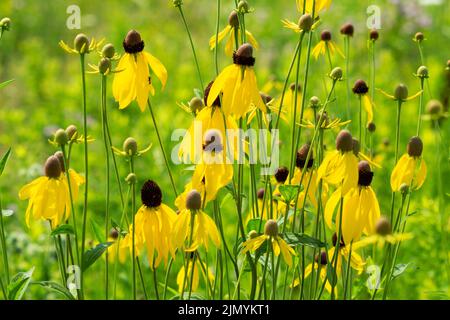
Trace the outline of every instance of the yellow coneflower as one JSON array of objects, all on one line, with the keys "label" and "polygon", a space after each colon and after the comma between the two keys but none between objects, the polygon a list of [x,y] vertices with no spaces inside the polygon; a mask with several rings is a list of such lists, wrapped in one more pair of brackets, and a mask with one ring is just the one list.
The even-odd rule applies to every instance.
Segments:
[{"label": "yellow coneflower", "polygon": [[352,136],[348,130],[341,130],[336,139],[336,150],[328,154],[324,159],[318,170],[318,174],[317,178],[318,180],[322,179],[329,184],[341,186],[342,195],[344,195],[358,184],[358,160],[353,151],[353,143]]},{"label": "yellow coneflower", "polygon": [[121,57],[117,67],[118,72],[115,74],[113,82],[113,94],[115,99],[119,104],[120,109],[126,108],[132,101],[136,100],[142,112],[145,111],[146,105],[148,98],[150,92],[153,96],[155,92],[149,70],[149,65],[152,71],[161,82],[163,88],[167,80],[167,72],[165,67],[159,60],[149,53],[144,51],[144,44],[139,33],[135,29],[128,32],[123,44],[125,54]]},{"label": "yellow coneflower", "polygon": [[[206,282],[206,276],[208,276],[208,280],[213,283],[214,279],[214,276],[211,271],[207,268],[206,264],[202,262],[197,258],[195,256],[196,252],[189,252],[187,272],[185,270],[185,266],[183,265],[178,272],[176,280],[178,287],[179,292],[181,293],[184,291],[182,286],[190,282],[190,278],[192,274],[192,291],[196,291],[198,287],[200,278],[200,271],[203,276]],[[208,275],[205,274],[205,270],[207,270]],[[186,275],[188,277],[185,279]],[[191,269],[194,268],[194,270]]]},{"label": "yellow coneflower", "polygon": [[[216,35],[214,35],[210,38],[209,43],[210,49],[213,50],[216,45],[216,40],[219,44],[224,38],[228,36],[228,39],[225,46],[225,52],[227,56],[233,56],[233,45],[236,38],[240,39],[241,33],[239,23],[238,13],[234,10],[230,14],[228,20],[228,24],[223,30],[219,32],[216,39]],[[252,33],[247,30],[245,32],[247,38],[249,42],[254,48],[258,49],[258,44]]]},{"label": "yellow coneflower", "polygon": [[72,48],[62,40],[59,42],[59,46],[66,52],[70,54],[78,54],[82,55],[87,54],[93,51],[98,49],[100,45],[104,42],[103,40],[99,41],[96,41],[93,37],[90,41],[89,39],[85,34],[81,33],[75,37],[74,42],[74,47]]},{"label": "yellow coneflower", "polygon": [[242,248],[243,255],[249,251],[254,251],[258,249],[263,243],[267,242],[267,245],[270,245],[273,252],[277,258],[281,252],[284,261],[290,266],[292,266],[293,258],[292,260],[292,255],[296,256],[294,249],[288,245],[284,239],[278,234],[278,226],[276,220],[268,220],[265,225],[264,229],[264,234],[249,239],[243,243]]},{"label": "yellow coneflower", "polygon": [[327,54],[327,50],[329,51],[330,55],[334,55],[336,51],[341,57],[345,58],[344,54],[342,52],[332,40],[331,33],[331,32],[327,30],[323,30],[321,34],[321,40],[313,49],[312,54],[315,58],[317,60],[320,54],[325,56]]},{"label": "yellow coneflower", "polygon": [[225,68],[218,76],[211,87],[207,101],[207,106],[212,106],[220,93],[223,93],[222,101],[222,110],[225,115],[234,115],[238,119],[250,112],[253,106],[259,107],[262,112],[266,113],[266,107],[259,93],[255,73],[253,69],[255,59],[253,56],[253,48],[250,44],[246,43],[239,47],[237,51],[233,54],[233,64]]},{"label": "yellow coneflower", "polygon": [[[139,256],[145,244],[148,261],[151,268],[158,266],[163,259],[166,264],[170,253],[174,258],[175,249],[171,244],[171,237],[172,227],[177,217],[176,213],[169,207],[162,203],[162,192],[158,185],[153,180],[147,180],[144,184],[141,190],[141,199],[143,204],[138,210],[135,217],[135,230],[133,231],[134,226],[131,224],[129,228],[129,232],[120,243],[120,247],[122,251],[129,249],[132,253],[132,235],[135,231],[135,254]],[[155,250],[158,255],[155,257]]]},{"label": "yellow coneflower", "polygon": [[[350,251],[347,249],[342,241],[340,243],[337,256],[336,257],[337,261],[333,261],[333,259],[335,252],[337,236],[334,233],[333,238],[333,247],[328,250],[328,252],[322,251],[321,254],[315,257],[314,270],[319,270],[319,275],[322,281],[326,281],[325,285],[325,289],[330,293],[332,292],[332,287],[327,274],[327,265],[332,262],[333,268],[336,263],[336,275],[338,278],[341,277],[342,272],[342,268],[343,258],[348,261],[350,257],[350,266],[360,275],[364,269],[365,264],[362,258],[359,254],[354,251],[355,249],[353,244],[352,248],[351,257],[350,256]],[[313,269],[313,264],[311,263],[305,268],[305,272],[304,276],[305,280],[311,273]],[[298,278],[294,280],[293,287],[300,285],[300,279]],[[334,292],[337,296],[337,287],[335,287]]]},{"label": "yellow coneflower", "polygon": [[396,244],[401,242],[412,238],[412,235],[409,233],[392,233],[391,224],[387,218],[382,216],[377,222],[375,228],[375,233],[353,244],[354,249],[362,248],[373,244],[377,246],[378,248],[382,249],[386,243],[392,244]]},{"label": "yellow coneflower", "polygon": [[[339,128],[344,126],[350,123],[351,121],[352,120],[343,121],[339,118],[332,118],[334,119],[329,118],[328,114],[325,110],[323,113],[322,120],[320,124],[320,128],[325,130]],[[314,129],[316,125],[311,121],[307,119],[303,119],[302,123],[298,124],[300,126],[311,129]],[[318,121],[321,117],[320,113],[316,117]],[[317,98],[315,97],[314,97],[310,99]]]},{"label": "yellow coneflower", "polygon": [[296,0],[298,11],[301,12],[305,11],[307,13],[312,13],[314,7],[314,12],[317,14],[319,12],[330,8],[332,0],[305,0]]},{"label": "yellow coneflower", "polygon": [[[28,206],[26,212],[26,221],[28,228],[30,225],[30,220],[32,216],[35,220],[41,219],[50,221],[53,229],[63,223],[69,218],[71,211],[69,188],[66,177],[64,176],[61,163],[57,156],[53,155],[47,159],[44,167],[45,175],[36,179],[30,183],[21,188],[19,192],[19,198],[22,200],[29,199]],[[77,180],[74,179],[73,192],[74,190],[74,199],[78,192],[78,187]],[[69,177],[74,176],[79,177],[74,171]]]},{"label": "yellow coneflower", "polygon": [[177,217],[173,226],[173,230],[171,235],[173,243],[176,248],[183,248],[184,250],[189,252],[197,250],[199,246],[204,246],[208,252],[209,246],[209,240],[211,240],[216,247],[220,248],[221,244],[220,235],[215,223],[214,220],[201,210],[202,206],[201,194],[193,188],[186,196],[186,209],[182,210]]},{"label": "yellow coneflower", "polygon": [[308,32],[315,28],[315,26],[318,22],[318,20],[315,24],[312,17],[310,14],[303,14],[299,19],[297,24],[287,19],[283,19],[282,22],[284,26],[285,27],[292,30],[297,33]]},{"label": "yellow coneflower", "polygon": [[220,132],[217,130],[212,129],[207,131],[205,135],[205,142],[203,148],[203,152],[200,161],[195,168],[192,179],[192,187],[197,190],[204,190],[205,194],[201,196],[205,199],[205,204],[210,201],[215,199],[218,191],[225,186],[232,180],[233,174],[233,167],[224,151],[223,139]]},{"label": "yellow coneflower", "polygon": [[407,146],[407,153],[405,154],[399,159],[392,172],[390,180],[391,187],[393,191],[400,191],[401,184],[405,184],[415,190],[419,189],[423,184],[426,178],[427,172],[427,167],[425,161],[422,157],[423,145],[422,140],[416,136],[410,139]]},{"label": "yellow coneflower", "polygon": [[[337,210],[335,222],[337,231],[342,220],[342,229],[343,240],[346,244],[359,239],[362,233],[368,235],[374,232],[376,223],[380,217],[380,207],[376,195],[370,185],[373,177],[373,173],[367,161],[361,161],[358,166],[359,175],[357,187],[351,189],[343,198],[342,218],[340,215],[340,209]],[[339,187],[331,196],[325,207],[325,221],[331,229],[334,225],[332,220],[334,212],[340,201],[341,197],[341,191]]]},{"label": "yellow coneflower", "polygon": [[[202,141],[208,131],[213,130],[220,132],[220,137],[224,140],[223,147],[224,153],[227,154],[228,147],[226,137],[226,129],[231,130],[238,129],[236,122],[232,116],[226,116],[222,113],[220,100],[218,97],[213,103],[211,107],[205,107],[198,112],[193,123],[189,128],[181,143],[178,156],[186,162],[190,161],[196,163],[198,162],[199,158],[202,154]],[[205,90],[204,100],[207,101],[209,95],[210,89],[214,82],[210,82]],[[238,141],[232,141],[233,145],[231,146],[236,153],[238,150]]]},{"label": "yellow coneflower", "polygon": [[357,95],[361,99],[361,103],[365,110],[367,114],[367,123],[369,123],[373,122],[373,103],[370,98],[368,94],[369,89],[365,81],[360,79],[355,82],[355,83],[352,89],[353,93]]}]

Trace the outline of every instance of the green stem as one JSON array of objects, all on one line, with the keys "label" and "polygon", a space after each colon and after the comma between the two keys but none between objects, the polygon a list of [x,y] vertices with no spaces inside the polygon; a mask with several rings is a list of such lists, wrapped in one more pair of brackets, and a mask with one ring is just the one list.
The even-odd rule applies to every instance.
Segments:
[{"label": "green stem", "polygon": [[148,105],[152,119],[157,136],[159,142],[160,148],[164,158],[165,163],[171,182],[175,197],[179,196],[178,195],[174,181],[170,167],[164,148],[155,118],[150,100],[148,100]]},{"label": "green stem", "polygon": [[[397,113],[396,130],[396,134],[395,155],[395,164],[397,164],[398,156],[399,145],[400,135],[400,125],[401,109],[402,101],[398,99]],[[395,201],[395,191],[392,191],[391,202],[390,216],[390,220],[392,223],[394,216],[393,218],[394,213]]]},{"label": "green stem", "polygon": [[418,118],[417,127],[416,136],[420,136],[420,132],[422,117],[423,104],[424,92],[424,78],[421,78],[420,81],[421,95],[420,93],[419,102]]},{"label": "green stem", "polygon": [[[87,224],[88,204],[88,193],[89,179],[88,156],[88,143],[87,120],[87,103],[85,73],[85,55],[80,53],[81,75],[82,81],[83,121],[84,147],[84,159],[85,181],[84,203],[83,212],[82,232],[81,251],[81,257],[85,256],[84,255],[86,242],[86,228]],[[80,279],[81,289],[80,291],[81,295],[81,299],[84,299],[84,274],[85,273],[81,272]]]},{"label": "green stem", "polygon": [[195,62],[199,79],[201,86],[201,87],[202,92],[205,87],[204,87],[202,78],[198,61],[195,48],[190,31],[186,20],[181,5],[179,5],[178,8],[185,27],[186,31],[188,35],[191,47]]},{"label": "green stem", "polygon": [[[135,301],[137,296],[136,285],[136,250],[135,246],[136,230],[135,222],[136,206],[136,192],[135,183],[133,183],[132,186],[132,198],[131,196],[132,202],[132,262],[133,260],[132,267],[132,282],[133,298]],[[134,161],[132,155],[129,159],[130,163],[130,173],[134,173]]]},{"label": "green stem", "polygon": [[9,268],[8,254],[7,249],[5,231],[3,217],[3,213],[1,195],[0,193],[0,238],[2,251],[3,263],[4,272],[6,280],[7,285],[8,284],[10,283]]}]

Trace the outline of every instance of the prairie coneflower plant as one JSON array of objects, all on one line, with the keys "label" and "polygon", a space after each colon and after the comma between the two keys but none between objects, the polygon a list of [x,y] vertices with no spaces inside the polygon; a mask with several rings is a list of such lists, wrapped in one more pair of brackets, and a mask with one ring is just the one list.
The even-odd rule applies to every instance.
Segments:
[{"label": "prairie coneflower plant", "polygon": [[145,44],[141,37],[140,33],[135,30],[130,30],[123,41],[123,46],[125,53],[120,59],[116,70],[122,71],[116,73],[113,82],[113,93],[115,100],[119,102],[119,109],[126,108],[135,99],[143,113],[145,110],[145,104],[147,104],[150,112],[166,167],[169,175],[174,193],[177,195],[176,187],[169,164],[166,153],[164,149],[159,131],[149,97],[149,94],[155,95],[155,91],[152,83],[152,79],[148,66],[161,82],[164,89],[167,81],[167,71],[163,64],[155,57],[144,50]]},{"label": "prairie coneflower plant", "polygon": [[342,52],[332,39],[331,32],[328,30],[323,30],[320,37],[321,39],[317,45],[313,48],[312,54],[315,58],[317,60],[321,54],[323,56],[327,55],[328,60],[331,70],[333,67],[331,57],[333,55],[337,52],[341,57],[345,58],[344,54]]},{"label": "prairie coneflower plant", "polygon": [[[234,49],[234,44],[236,43],[236,39],[241,39],[240,23],[239,21],[238,12],[234,9],[230,14],[228,18],[228,25],[221,31],[216,35],[212,36],[209,41],[209,46],[212,51],[216,46],[216,42],[219,43],[223,40],[228,36],[225,46],[225,55],[232,57]],[[245,33],[249,43],[257,50],[259,46],[258,43],[252,34],[252,33],[245,29]]]},{"label": "prairie coneflower plant", "polygon": [[259,93],[254,70],[255,59],[253,56],[253,48],[251,44],[247,43],[241,46],[233,55],[233,64],[225,68],[218,76],[215,80],[209,92],[207,100],[207,105],[212,106],[220,93],[222,93],[221,106],[222,110],[225,115],[233,115],[238,119],[242,117],[251,111],[252,104],[258,107],[262,112],[266,113],[267,109]]}]

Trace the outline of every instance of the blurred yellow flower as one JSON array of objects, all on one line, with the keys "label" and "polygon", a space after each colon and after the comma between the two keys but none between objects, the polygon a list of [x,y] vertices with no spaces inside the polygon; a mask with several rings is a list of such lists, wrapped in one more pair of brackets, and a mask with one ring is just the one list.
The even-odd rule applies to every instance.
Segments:
[{"label": "blurred yellow flower", "polygon": [[313,13],[313,10],[316,14],[319,12],[323,10],[329,9],[330,5],[331,7],[332,0],[296,0],[298,11],[303,13],[303,11],[306,13]]},{"label": "blurred yellow flower", "polygon": [[214,281],[214,276],[204,263],[194,256],[197,253],[193,252],[189,254],[187,272],[186,271],[184,264],[180,269],[177,275],[176,281],[177,283],[179,292],[182,293],[183,291],[183,285],[190,283],[190,278],[192,274],[192,291],[196,291],[198,287],[199,283],[200,275],[200,271],[206,282],[206,277],[205,270],[207,270],[209,283]]}]

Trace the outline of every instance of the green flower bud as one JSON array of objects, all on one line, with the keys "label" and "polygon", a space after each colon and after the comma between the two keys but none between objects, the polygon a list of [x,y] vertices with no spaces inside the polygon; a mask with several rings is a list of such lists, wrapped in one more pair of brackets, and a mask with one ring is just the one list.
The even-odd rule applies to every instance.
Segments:
[{"label": "green flower bud", "polygon": [[335,81],[340,80],[342,79],[343,73],[342,69],[340,67],[336,67],[331,71],[330,75],[329,75],[331,79]]},{"label": "green flower bud", "polygon": [[129,185],[133,185],[136,184],[137,180],[137,178],[136,174],[132,173],[128,174],[128,175],[125,180],[126,180],[126,181]]},{"label": "green flower bud", "polygon": [[244,0],[240,0],[242,1],[239,1],[237,8],[239,12],[244,13],[248,13],[250,8],[249,7],[248,2]]},{"label": "green flower bud", "polygon": [[70,125],[66,128],[65,132],[66,131],[68,138],[71,141],[77,139],[78,135],[77,128],[75,125]]},{"label": "green flower bud", "polygon": [[320,99],[316,96],[314,96],[310,98],[310,107],[315,108],[317,108],[320,104]]},{"label": "green flower bud", "polygon": [[427,103],[426,108],[427,112],[431,115],[438,115],[442,114],[443,110],[443,106],[441,102],[438,100],[435,99],[431,100]]},{"label": "green flower bud", "polygon": [[74,40],[74,46],[75,50],[81,54],[84,54],[89,52],[89,47],[90,43],[88,38],[85,34],[81,33],[77,35]]},{"label": "green flower bud", "polygon": [[396,100],[401,100],[403,101],[407,99],[408,97],[408,90],[407,86],[403,84],[399,84],[395,89],[394,94],[394,96]]},{"label": "green flower bud", "polygon": [[123,150],[126,154],[130,156],[134,156],[137,154],[138,150],[137,142],[134,138],[130,137],[126,139],[123,144]]},{"label": "green flower bud", "polygon": [[300,17],[298,22],[299,28],[307,32],[311,30],[313,23],[314,22],[311,15],[309,14],[305,14]]},{"label": "green flower bud", "polygon": [[193,97],[190,101],[189,103],[189,107],[192,112],[195,113],[196,113],[202,110],[204,106],[203,101],[203,100],[197,97]]},{"label": "green flower bud", "polygon": [[417,71],[416,75],[420,78],[424,79],[429,77],[429,72],[427,67],[425,66],[420,66],[417,70]]},{"label": "green flower bud", "polygon": [[58,129],[55,134],[55,141],[58,145],[63,146],[67,144],[69,140],[68,135],[64,129]]},{"label": "green flower bud", "polygon": [[109,43],[105,45],[104,46],[102,49],[102,56],[108,58],[113,58],[115,54],[115,50],[114,46],[110,43]]},{"label": "green flower bud", "polygon": [[4,30],[8,31],[10,30],[11,22],[10,18],[6,17],[5,17],[0,20],[0,28]]},{"label": "green flower bud", "polygon": [[111,60],[108,58],[102,58],[98,64],[99,72],[104,75],[109,72],[109,71],[111,68]]}]

